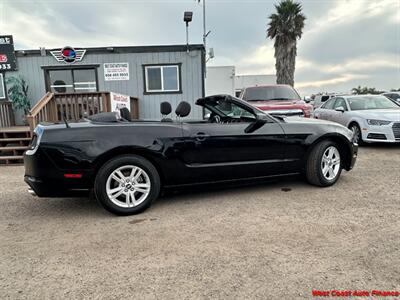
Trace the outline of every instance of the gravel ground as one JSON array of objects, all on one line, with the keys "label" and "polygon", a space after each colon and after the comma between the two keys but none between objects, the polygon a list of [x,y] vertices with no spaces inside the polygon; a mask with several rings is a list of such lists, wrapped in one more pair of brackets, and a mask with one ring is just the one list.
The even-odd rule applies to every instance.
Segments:
[{"label": "gravel ground", "polygon": [[184,192],[163,197],[143,214],[129,217],[116,217],[104,211],[93,199],[43,199],[30,196],[22,179],[24,167],[0,167],[0,294],[2,299],[118,299],[125,297],[133,299],[243,298],[280,299],[311,298],[312,289],[369,290],[400,290],[400,146],[369,146],[360,149],[359,158],[353,171],[344,173],[336,185],[327,189],[313,187],[298,179],[281,181],[237,188],[193,193]]}]

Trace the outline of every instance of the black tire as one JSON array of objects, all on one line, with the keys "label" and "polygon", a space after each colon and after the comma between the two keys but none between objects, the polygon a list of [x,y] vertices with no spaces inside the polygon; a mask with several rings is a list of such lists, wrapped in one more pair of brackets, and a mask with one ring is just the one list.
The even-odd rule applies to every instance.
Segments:
[{"label": "black tire", "polygon": [[[339,179],[342,169],[342,163],[343,161],[340,152],[339,148],[336,143],[331,141],[327,140],[326,141],[322,141],[315,145],[310,152],[307,159],[306,168],[306,177],[309,183],[318,186],[323,187],[327,187],[333,185]],[[332,146],[336,148],[339,154],[340,158],[340,163],[338,172],[333,179],[328,179],[324,176],[322,168],[322,159],[325,152],[328,148]]]},{"label": "black tire", "polygon": [[[149,208],[153,200],[157,198],[160,192],[161,184],[159,175],[154,165],[141,156],[133,155],[122,155],[108,161],[101,167],[96,176],[94,187],[96,198],[105,209],[110,212],[117,215],[131,215],[140,213]],[[136,206],[130,207],[123,207],[119,206],[112,201],[107,194],[107,180],[114,171],[123,166],[134,166],[139,168],[146,173],[150,182],[150,190],[147,196],[141,203]]]},{"label": "black tire", "polygon": [[362,139],[362,136],[360,126],[356,123],[352,123],[349,127],[349,129],[353,131],[354,132],[356,132],[357,136],[357,140],[356,140],[358,145],[363,145],[364,143]]}]

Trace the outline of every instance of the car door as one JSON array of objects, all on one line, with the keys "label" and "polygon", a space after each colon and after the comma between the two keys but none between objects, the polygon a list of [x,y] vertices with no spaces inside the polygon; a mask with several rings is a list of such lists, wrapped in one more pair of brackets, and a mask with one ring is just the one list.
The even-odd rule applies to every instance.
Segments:
[{"label": "car door", "polygon": [[324,103],[320,108],[321,108],[320,112],[317,117],[318,119],[331,120],[332,116],[332,109],[334,104],[336,100],[336,98],[331,98],[331,99]]},{"label": "car door", "polygon": [[[343,98],[339,97],[338,97],[334,103],[330,114],[331,115],[330,119],[331,121],[339,123],[343,125],[346,125],[346,118],[345,114],[346,114],[348,110],[346,102]],[[337,110],[338,108],[343,108],[344,110],[345,111],[341,111]]]},{"label": "car door", "polygon": [[245,129],[249,126],[251,122],[235,122],[231,123],[227,122],[214,123],[202,122],[188,122],[183,124],[183,131],[185,139],[185,148],[182,158],[187,167],[187,176],[188,180],[198,182],[235,179],[256,177],[272,175],[281,172],[285,148],[285,136],[282,128],[279,123],[275,121],[271,117],[271,122],[265,124],[257,130],[251,133],[246,133]]}]

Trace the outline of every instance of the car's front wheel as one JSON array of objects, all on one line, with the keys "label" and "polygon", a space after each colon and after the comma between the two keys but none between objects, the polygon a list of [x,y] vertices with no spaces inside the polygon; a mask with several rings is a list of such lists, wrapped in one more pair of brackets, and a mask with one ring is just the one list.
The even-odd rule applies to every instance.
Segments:
[{"label": "car's front wheel", "polygon": [[140,213],[149,207],[153,201],[157,198],[160,191],[160,177],[155,167],[147,160],[139,156],[133,155],[123,155],[110,160],[101,167],[97,174],[94,185],[96,197],[105,209],[115,214],[122,215],[128,215]]},{"label": "car's front wheel", "polygon": [[342,170],[341,157],[339,149],[336,143],[329,141],[321,141],[312,149],[307,160],[306,169],[306,173],[307,179],[311,184],[324,187],[333,185],[339,178]]},{"label": "car's front wheel", "polygon": [[363,144],[362,135],[361,130],[358,124],[353,122],[349,129],[353,132],[354,137],[353,141],[358,144],[361,145]]}]

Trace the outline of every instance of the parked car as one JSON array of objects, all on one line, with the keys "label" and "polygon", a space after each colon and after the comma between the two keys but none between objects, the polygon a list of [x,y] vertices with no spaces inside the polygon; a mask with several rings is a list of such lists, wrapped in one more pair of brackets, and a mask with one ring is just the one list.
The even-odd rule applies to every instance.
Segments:
[{"label": "parked car", "polygon": [[381,94],[383,95],[390,99],[391,100],[395,101],[396,103],[400,105],[400,92],[389,92]]},{"label": "parked car", "polygon": [[302,100],[294,88],[289,85],[268,85],[266,86],[260,86],[248,87],[244,89],[240,97],[243,100],[248,102],[259,109],[273,115],[298,116],[310,117],[313,107]]},{"label": "parked car", "polygon": [[[198,99],[196,104],[211,112],[209,120],[182,121],[190,112],[190,104],[182,101],[176,109],[177,121],[166,118],[160,121],[129,120],[129,114],[121,113],[122,119],[117,119],[116,114],[104,113],[76,123],[41,125],[37,126],[30,148],[24,155],[25,179],[32,192],[42,197],[68,196],[77,191],[94,189],[95,195],[104,208],[116,214],[125,215],[138,213],[146,209],[158,197],[160,190],[185,185],[203,184],[205,188],[212,183],[303,173],[311,184],[324,187],[332,185],[339,179],[342,169],[351,170],[357,157],[357,145],[352,142],[353,132],[338,124],[313,119],[297,118],[275,118],[239,99],[226,95],[217,95]],[[164,104],[161,108],[163,116],[169,113]]]},{"label": "parked car", "polygon": [[318,119],[330,120],[341,124],[351,129],[355,134],[355,138],[358,143],[367,142],[400,142],[400,106],[383,96],[379,95],[356,95],[354,96],[344,96],[332,98],[314,111],[314,117]]}]

